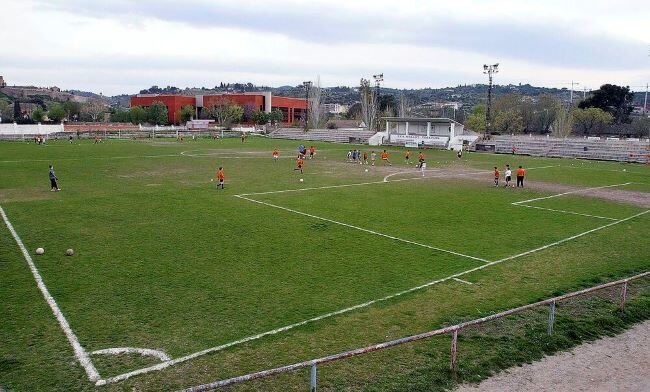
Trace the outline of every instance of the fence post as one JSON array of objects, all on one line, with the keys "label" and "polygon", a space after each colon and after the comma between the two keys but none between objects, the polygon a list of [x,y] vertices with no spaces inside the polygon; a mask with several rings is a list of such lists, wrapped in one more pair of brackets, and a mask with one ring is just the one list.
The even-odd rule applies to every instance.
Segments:
[{"label": "fence post", "polygon": [[317,365],[313,364],[311,368],[310,377],[310,392],[314,392],[316,391],[317,381]]},{"label": "fence post", "polygon": [[624,311],[626,299],[628,282],[627,279],[623,284],[621,291],[620,310],[623,311]]},{"label": "fence post", "polygon": [[450,370],[451,368],[453,378],[455,379],[456,375],[457,365],[457,338],[458,330],[456,329],[452,331],[451,350],[451,359]]},{"label": "fence post", "polygon": [[555,312],[555,305],[556,305],[555,301],[552,301],[549,306],[550,306],[549,310],[548,329],[548,334],[550,337],[553,333],[554,320]]}]

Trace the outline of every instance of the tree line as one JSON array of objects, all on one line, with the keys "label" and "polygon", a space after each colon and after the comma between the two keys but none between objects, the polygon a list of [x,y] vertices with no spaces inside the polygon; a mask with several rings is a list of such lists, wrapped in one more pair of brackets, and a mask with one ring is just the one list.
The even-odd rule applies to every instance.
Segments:
[{"label": "tree line", "polygon": [[[260,125],[269,123],[276,124],[282,121],[284,116],[281,110],[273,109],[270,114],[260,110],[253,105],[247,105],[241,106],[228,99],[223,99],[212,105],[204,108],[200,111],[199,118],[215,120],[222,127],[229,128],[234,124],[244,122],[253,122]],[[168,117],[169,113],[167,108],[160,100],[147,107],[138,106],[134,106],[127,110],[113,110],[110,117],[112,122],[130,122],[134,124],[139,124],[164,125],[169,124]],[[185,123],[190,120],[196,118],[196,109],[191,105],[184,105],[178,112],[176,116],[181,124]]]},{"label": "tree line", "polygon": [[[496,98],[493,103],[490,130],[493,134],[519,134],[523,133],[542,134],[551,134],[558,137],[566,137],[572,135],[589,136],[603,133],[638,137],[647,135],[650,130],[650,120],[646,117],[632,118],[633,93],[627,87],[605,84],[577,104],[564,103],[552,95],[542,95],[536,100],[516,94],[507,94]],[[486,105],[476,105],[465,122],[466,127],[477,132],[483,132],[487,129],[486,118]]]}]

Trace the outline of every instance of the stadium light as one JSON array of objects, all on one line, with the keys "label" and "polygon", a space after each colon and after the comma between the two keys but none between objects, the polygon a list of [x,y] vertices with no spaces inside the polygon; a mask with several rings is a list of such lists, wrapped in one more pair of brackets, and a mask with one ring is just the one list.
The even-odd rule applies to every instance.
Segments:
[{"label": "stadium light", "polygon": [[305,89],[305,102],[306,106],[305,113],[305,131],[308,131],[309,127],[308,120],[309,122],[309,93],[312,85],[312,81],[306,81],[302,83]]},{"label": "stadium light", "polygon": [[[375,81],[376,94],[377,100],[377,116],[381,115],[380,114],[381,105],[380,98],[380,83],[384,80],[383,75],[384,77],[383,73],[379,73],[381,74],[372,75]],[[376,121],[377,131],[381,130],[380,129],[380,120]]]},{"label": "stadium light", "polygon": [[483,65],[484,72],[483,73],[488,75],[489,79],[488,92],[488,101],[486,115],[486,136],[490,134],[491,122],[491,104],[492,86],[493,76],[492,78],[493,73],[498,73],[499,63],[491,65]]}]

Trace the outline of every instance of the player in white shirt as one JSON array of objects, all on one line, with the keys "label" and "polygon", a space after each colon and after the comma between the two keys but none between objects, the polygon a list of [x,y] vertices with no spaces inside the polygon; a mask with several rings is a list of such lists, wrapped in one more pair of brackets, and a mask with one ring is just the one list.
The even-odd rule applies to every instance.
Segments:
[{"label": "player in white shirt", "polygon": [[506,187],[510,186],[511,176],[511,170],[509,165],[506,165],[506,168],[504,173],[505,181],[505,187]]}]

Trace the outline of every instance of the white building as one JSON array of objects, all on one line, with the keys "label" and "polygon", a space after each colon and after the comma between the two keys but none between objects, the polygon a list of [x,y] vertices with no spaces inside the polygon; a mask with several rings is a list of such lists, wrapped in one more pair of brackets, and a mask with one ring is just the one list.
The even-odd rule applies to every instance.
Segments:
[{"label": "white building", "polygon": [[386,125],[385,139],[392,144],[403,145],[412,147],[420,145],[458,150],[463,144],[472,143],[478,138],[478,135],[469,131],[465,131],[464,125],[452,119],[446,118],[425,118],[403,117],[383,117]]},{"label": "white building", "polygon": [[327,104],[324,104],[324,110],[328,113],[339,114],[346,113],[348,109],[348,105],[344,105],[336,103],[331,103]]}]

